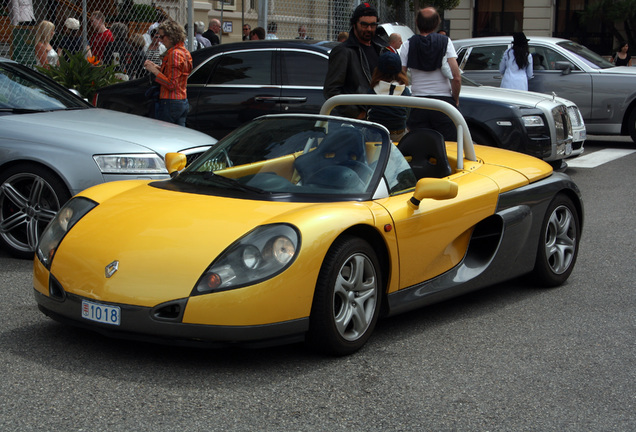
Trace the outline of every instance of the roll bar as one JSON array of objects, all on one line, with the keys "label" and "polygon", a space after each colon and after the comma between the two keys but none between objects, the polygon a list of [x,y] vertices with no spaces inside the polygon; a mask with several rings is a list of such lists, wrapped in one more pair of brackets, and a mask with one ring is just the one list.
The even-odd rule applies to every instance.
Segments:
[{"label": "roll bar", "polygon": [[371,105],[392,106],[435,110],[446,114],[453,122],[457,128],[457,169],[463,169],[463,162],[464,156],[467,160],[476,161],[476,157],[473,144],[472,138],[466,122],[464,118],[457,108],[446,102],[437,99],[407,96],[382,95],[366,94],[346,94],[332,97],[325,101],[320,112],[321,115],[329,115],[335,106],[348,105],[360,105],[367,106]]}]

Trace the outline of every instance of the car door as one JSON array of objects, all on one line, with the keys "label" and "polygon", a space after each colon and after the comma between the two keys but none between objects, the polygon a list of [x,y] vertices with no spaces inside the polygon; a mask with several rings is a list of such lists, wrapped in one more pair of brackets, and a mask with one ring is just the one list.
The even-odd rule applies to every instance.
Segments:
[{"label": "car door", "polygon": [[[573,101],[578,107],[584,119],[589,120],[593,118],[603,118],[607,116],[603,106],[593,108],[592,101],[592,78],[589,72],[583,70],[575,64],[573,60],[566,57],[552,47],[530,43],[529,50],[533,56],[533,70],[534,78],[529,81],[529,90],[547,94],[555,94],[560,97]],[[558,68],[558,62],[569,62],[572,66],[568,72]]]},{"label": "car door", "polygon": [[325,100],[323,94],[323,86],[328,67],[328,55],[308,50],[292,49],[283,49],[278,52],[280,63],[280,73],[279,77],[281,85],[281,107],[283,112],[296,113],[318,113]]},{"label": "car door", "polygon": [[499,194],[499,186],[486,173],[481,173],[479,164],[475,164],[471,170],[455,172],[448,178],[458,184],[458,193],[455,198],[442,200],[428,199],[422,200],[418,208],[414,209],[406,204],[411,195],[404,193],[403,188],[408,188],[410,183],[404,181],[409,177],[410,168],[397,148],[393,148],[385,171],[385,178],[391,193],[390,197],[376,202],[384,207],[393,219],[400,265],[399,272],[399,289],[406,288],[434,278],[456,266],[465,256],[472,230],[477,223],[493,214],[496,208]]},{"label": "car door", "polygon": [[508,46],[507,44],[497,44],[495,45],[489,45],[469,47],[465,49],[460,49],[458,55],[459,64],[464,76],[483,85],[499,87],[501,83],[501,76],[499,72],[499,64],[504,53]]},{"label": "car door", "polygon": [[188,126],[207,133],[215,138],[220,139],[239,126],[261,115],[281,112],[281,86],[275,83],[275,49],[253,49],[223,53],[211,59],[195,70],[188,82],[188,93],[191,109],[188,118]]}]

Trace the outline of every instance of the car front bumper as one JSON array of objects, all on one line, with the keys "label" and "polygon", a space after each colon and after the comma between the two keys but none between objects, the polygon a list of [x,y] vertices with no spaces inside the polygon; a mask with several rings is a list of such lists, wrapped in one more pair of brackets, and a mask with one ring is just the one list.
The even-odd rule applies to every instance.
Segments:
[{"label": "car front bumper", "polygon": [[[217,326],[180,323],[180,316],[173,319],[161,318],[157,313],[157,309],[124,304],[104,303],[106,305],[119,307],[121,312],[120,325],[105,324],[82,318],[82,297],[69,293],[57,292],[55,296],[47,296],[34,289],[35,299],[41,312],[55,320],[78,327],[92,330],[107,336],[116,338],[182,346],[220,347],[232,345],[251,346],[269,346],[302,341],[309,325],[309,318],[295,320],[264,325],[244,326]],[[187,298],[179,301],[185,307]],[[85,299],[94,303],[94,299]]]}]

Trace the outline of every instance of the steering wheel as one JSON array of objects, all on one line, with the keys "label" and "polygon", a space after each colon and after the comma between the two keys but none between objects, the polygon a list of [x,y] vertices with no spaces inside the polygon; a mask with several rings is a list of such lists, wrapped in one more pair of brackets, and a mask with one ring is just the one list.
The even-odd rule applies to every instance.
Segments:
[{"label": "steering wheel", "polygon": [[346,160],[338,165],[346,167],[353,169],[360,178],[365,184],[369,181],[374,172],[373,169],[366,164],[355,160]]}]

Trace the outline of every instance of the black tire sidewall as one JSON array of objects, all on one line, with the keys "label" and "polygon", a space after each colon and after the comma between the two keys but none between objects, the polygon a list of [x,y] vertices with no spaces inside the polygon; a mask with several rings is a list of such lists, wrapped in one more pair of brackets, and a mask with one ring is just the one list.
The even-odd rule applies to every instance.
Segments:
[{"label": "black tire sidewall", "polygon": [[[574,268],[577,260],[580,242],[581,229],[580,222],[580,216],[572,200],[564,194],[558,194],[549,205],[543,220],[540,234],[540,238],[535,265],[533,273],[537,283],[545,287],[555,287],[561,285],[568,279]],[[576,235],[573,258],[567,270],[560,274],[555,273],[549,265],[545,250],[546,234],[549,220],[556,209],[561,206],[566,206],[571,213],[576,225]]]},{"label": "black tire sidewall", "polygon": [[[383,281],[379,261],[375,252],[368,242],[360,238],[351,236],[344,236],[336,240],[329,250],[323,262],[318,278],[311,310],[309,331],[307,337],[307,341],[313,349],[326,354],[335,355],[346,355],[354,353],[366,343],[374,329],[379,317],[383,293]],[[361,253],[369,259],[374,267],[376,280],[377,294],[374,313],[370,323],[364,334],[354,341],[345,340],[339,333],[334,322],[334,307],[333,302],[334,288],[338,273],[342,266],[355,253]]]},{"label": "black tire sidewall", "polygon": [[628,121],[628,132],[632,140],[632,141],[636,143],[636,107],[634,107],[630,113]]}]

